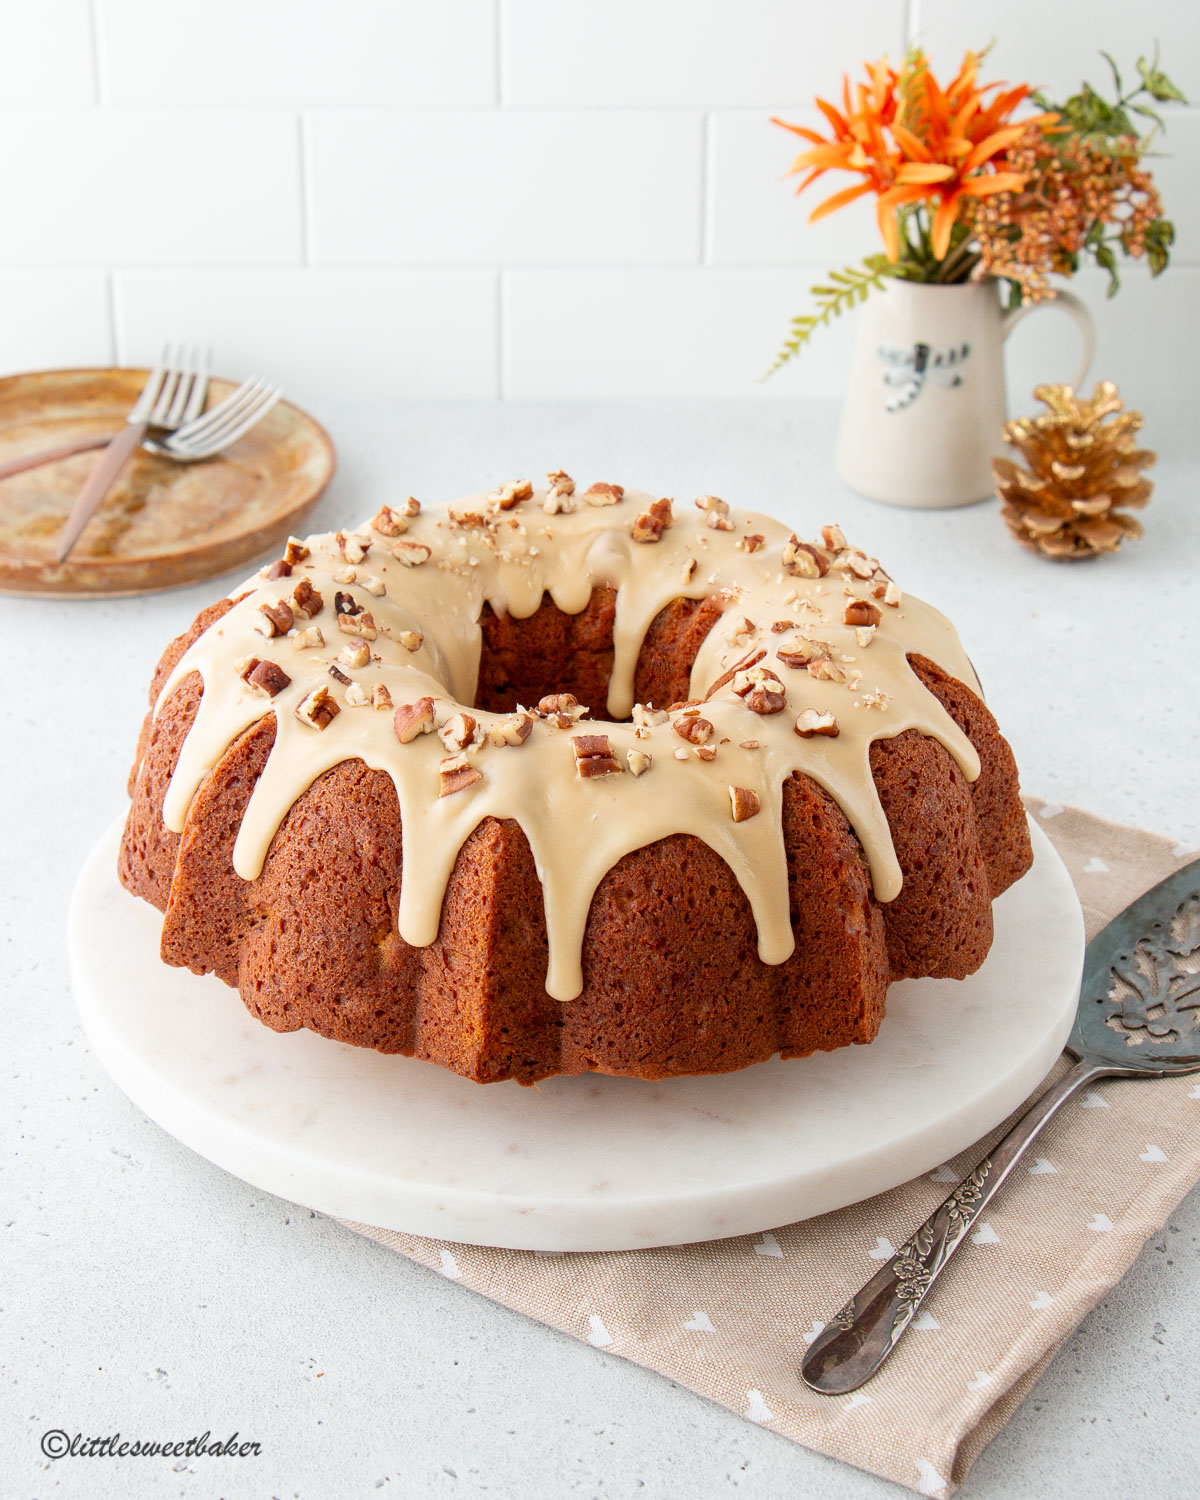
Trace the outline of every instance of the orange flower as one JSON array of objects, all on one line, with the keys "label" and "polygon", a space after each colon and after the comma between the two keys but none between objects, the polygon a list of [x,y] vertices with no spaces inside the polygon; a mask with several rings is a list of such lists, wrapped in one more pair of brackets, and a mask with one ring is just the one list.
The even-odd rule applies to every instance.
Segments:
[{"label": "orange flower", "polygon": [[1048,113],[1010,124],[1012,113],[1032,92],[1028,84],[1006,90],[998,83],[976,87],[978,56],[969,51],[955,80],[942,90],[930,71],[924,53],[915,52],[899,76],[884,61],[868,65],[869,85],[857,85],[852,105],[849,80],[844,80],[842,112],[820,99],[816,102],[833,129],[830,140],[807,128],[775,121],[812,144],[793,161],[791,173],[807,171],[796,192],[802,191],[826,171],[836,169],[859,173],[865,181],[834,194],[810,214],[810,223],[869,192],[877,193],[877,218],[889,259],[897,261],[900,250],[895,210],[908,203],[936,202],[931,229],[932,252],[937,261],[947,257],[953,228],[967,199],[1021,188],[1024,174],[994,171],[994,162],[1031,124],[1047,126],[1058,118]]}]

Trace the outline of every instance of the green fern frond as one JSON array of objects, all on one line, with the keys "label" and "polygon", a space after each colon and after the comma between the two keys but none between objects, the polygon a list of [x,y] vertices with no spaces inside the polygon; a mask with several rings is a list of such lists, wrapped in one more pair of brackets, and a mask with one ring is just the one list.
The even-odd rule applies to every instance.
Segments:
[{"label": "green fern frond", "polygon": [[816,303],[816,311],[793,318],[790,325],[791,335],[783,344],[773,365],[760,379],[764,381],[799,354],[819,327],[828,325],[833,317],[838,317],[846,310],[864,302],[872,289],[882,290],[884,276],[891,273],[891,264],[883,255],[874,255],[867,258],[861,267],[849,267],[828,273],[831,285],[817,285],[809,288]]}]

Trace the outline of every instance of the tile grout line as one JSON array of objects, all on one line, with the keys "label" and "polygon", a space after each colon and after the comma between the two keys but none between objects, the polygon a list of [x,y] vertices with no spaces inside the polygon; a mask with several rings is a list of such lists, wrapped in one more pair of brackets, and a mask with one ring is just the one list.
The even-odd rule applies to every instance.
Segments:
[{"label": "tile grout line", "polygon": [[507,108],[508,81],[506,75],[506,55],[505,38],[508,26],[507,4],[505,0],[495,0],[495,85],[496,105],[501,108]]},{"label": "tile grout line", "polygon": [[110,345],[112,364],[118,368],[124,364],[123,356],[125,351],[119,346],[117,306],[118,302],[117,279],[115,270],[110,268],[106,275]]},{"label": "tile grout line", "polygon": [[714,127],[711,112],[706,110],[701,117],[700,225],[700,266],[705,267],[712,265],[713,215],[712,168]]},{"label": "tile grout line", "polygon": [[508,362],[509,314],[508,301],[509,285],[508,272],[503,268],[498,268],[496,288],[496,320],[497,338],[496,361],[496,398],[502,401],[508,399]]},{"label": "tile grout line", "polygon": [[97,107],[105,103],[100,58],[100,32],[98,12],[99,0],[90,0],[88,11],[90,35],[94,96]]},{"label": "tile grout line", "polygon": [[301,108],[297,115],[297,136],[299,180],[298,185],[299,209],[300,262],[302,267],[310,267],[311,261],[310,196],[308,178],[309,151],[307,137],[307,112]]}]

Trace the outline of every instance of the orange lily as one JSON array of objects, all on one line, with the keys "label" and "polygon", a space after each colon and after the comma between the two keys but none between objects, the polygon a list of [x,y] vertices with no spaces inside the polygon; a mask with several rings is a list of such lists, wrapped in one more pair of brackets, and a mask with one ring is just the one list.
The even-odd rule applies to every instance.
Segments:
[{"label": "orange lily", "polygon": [[826,199],[810,214],[810,223],[870,192],[877,193],[877,219],[889,259],[898,260],[900,250],[895,210],[908,203],[926,202],[932,204],[931,248],[939,262],[948,255],[952,232],[966,199],[1019,189],[1027,179],[1023,173],[996,171],[995,162],[1031,124],[1051,126],[1058,116],[1043,113],[1012,124],[1011,115],[1032,93],[1029,84],[1007,89],[998,83],[977,87],[978,55],[968,51],[957,76],[944,90],[933,77],[923,53],[917,52],[898,76],[883,59],[867,66],[868,83],[857,85],[852,95],[849,78],[844,78],[841,111],[821,98],[815,102],[832,129],[829,139],[806,127],[775,121],[810,144],[792,163],[791,173],[806,173],[796,191],[802,192],[827,170],[845,170],[860,175],[865,180]]}]

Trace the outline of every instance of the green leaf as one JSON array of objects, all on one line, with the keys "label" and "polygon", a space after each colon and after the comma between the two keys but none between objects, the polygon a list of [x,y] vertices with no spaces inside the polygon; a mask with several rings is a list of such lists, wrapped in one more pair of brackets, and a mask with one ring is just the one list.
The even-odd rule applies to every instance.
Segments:
[{"label": "green leaf", "polygon": [[1108,63],[1113,76],[1114,86],[1118,99],[1122,96],[1123,90],[1120,72],[1114,59],[1111,54],[1106,51],[1101,50],[1100,54]]},{"label": "green leaf", "polygon": [[1186,97],[1182,92],[1157,65],[1157,52],[1155,58],[1150,64],[1144,57],[1139,57],[1136,65],[1145,90],[1158,102],[1175,102],[1188,103]]},{"label": "green leaf", "polygon": [[1119,290],[1120,282],[1117,266],[1117,259],[1109,243],[1103,242],[1092,247],[1092,253],[1097,265],[1108,272],[1110,279],[1106,294],[1108,298],[1114,297]]},{"label": "green leaf", "polygon": [[817,312],[794,317],[790,324],[790,337],[785,340],[773,364],[761,379],[765,380],[802,351],[818,327],[827,326],[833,317],[839,317],[843,311],[864,301],[872,289],[883,289],[883,276],[896,270],[884,256],[875,255],[867,258],[862,268],[846,267],[842,272],[830,272],[831,285],[813,286],[810,290],[817,304]]}]

